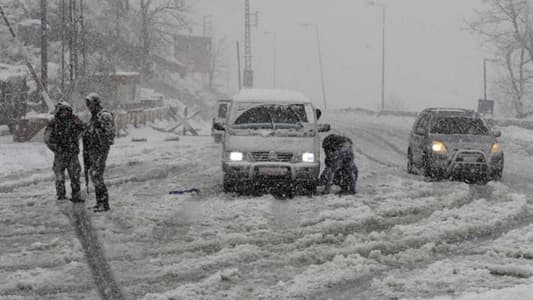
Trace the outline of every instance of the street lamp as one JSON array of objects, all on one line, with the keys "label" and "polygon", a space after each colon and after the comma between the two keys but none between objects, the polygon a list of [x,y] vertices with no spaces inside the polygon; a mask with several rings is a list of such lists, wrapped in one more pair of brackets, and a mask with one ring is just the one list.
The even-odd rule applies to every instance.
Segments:
[{"label": "street lamp", "polygon": [[383,111],[385,107],[385,44],[386,22],[386,5],[382,3],[375,1],[369,1],[368,4],[374,6],[381,7],[382,11],[382,67],[381,74],[382,72],[381,94],[381,110]]},{"label": "street lamp", "polygon": [[312,27],[315,29],[317,44],[318,53],[318,57],[320,69],[320,73],[322,90],[324,106],[324,109],[327,109],[326,91],[324,75],[321,46],[320,41],[320,37],[319,28],[318,24],[308,23],[303,23],[302,26],[307,27]]},{"label": "street lamp", "polygon": [[276,88],[277,62],[277,36],[276,32],[271,32],[267,31],[266,33],[265,31],[265,35],[272,35],[273,39],[273,87]]},{"label": "street lamp", "polygon": [[499,61],[498,59],[494,59],[484,58],[483,61],[483,82],[484,96],[484,100],[487,100],[487,62],[494,62]]}]

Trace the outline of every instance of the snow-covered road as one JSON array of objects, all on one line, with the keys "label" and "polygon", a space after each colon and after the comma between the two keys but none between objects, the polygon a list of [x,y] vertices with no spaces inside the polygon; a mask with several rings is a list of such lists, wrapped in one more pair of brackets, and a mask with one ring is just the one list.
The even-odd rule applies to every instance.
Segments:
[{"label": "snow-covered road", "polygon": [[[467,299],[489,299],[503,292],[517,299],[533,290],[533,224],[533,187],[532,132],[513,128],[503,128],[506,151],[506,168],[503,181],[481,186],[471,186],[458,182],[427,182],[423,177],[406,174],[405,165],[408,132],[413,120],[408,118],[374,117],[350,113],[335,113],[325,116],[335,130],[351,136],[357,147],[356,159],[360,172],[357,195],[300,197],[282,201],[269,195],[258,197],[239,197],[221,193],[220,147],[208,137],[185,137],[176,142],[165,142],[165,136],[147,129],[135,131],[135,136],[149,138],[149,143],[133,143],[130,138],[118,140],[111,153],[107,178],[110,185],[112,211],[103,215],[87,214],[96,231],[117,284],[127,299],[397,299],[463,297]],[[72,203],[56,203],[50,155],[41,144],[12,144],[3,139],[0,144],[0,158],[6,169],[0,175],[0,299],[99,299],[98,289],[74,225]],[[168,196],[170,190],[200,188],[200,195]],[[86,205],[93,205],[92,193]]]}]

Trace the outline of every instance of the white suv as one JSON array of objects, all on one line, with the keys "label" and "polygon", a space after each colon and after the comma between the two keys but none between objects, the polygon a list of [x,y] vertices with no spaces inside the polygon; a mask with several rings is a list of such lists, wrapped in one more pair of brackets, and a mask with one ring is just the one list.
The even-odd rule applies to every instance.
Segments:
[{"label": "white suv", "polygon": [[320,110],[315,109],[309,99],[297,92],[274,90],[243,90],[232,99],[226,125],[216,124],[218,129],[223,129],[225,133],[222,156],[223,180],[224,192],[246,192],[249,188],[278,186],[287,187],[293,192],[300,188],[309,193],[315,191],[318,183],[320,167],[320,145],[319,132],[329,131],[329,125],[325,124],[319,125],[317,121],[321,114]]}]

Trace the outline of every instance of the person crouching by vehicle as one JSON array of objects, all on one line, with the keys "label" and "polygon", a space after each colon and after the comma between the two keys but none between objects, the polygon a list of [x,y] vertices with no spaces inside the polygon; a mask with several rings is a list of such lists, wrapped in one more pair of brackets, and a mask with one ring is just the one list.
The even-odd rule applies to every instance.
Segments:
[{"label": "person crouching by vehicle", "polygon": [[86,126],[83,136],[83,151],[85,168],[88,172],[95,188],[96,200],[96,204],[93,208],[95,212],[104,212],[110,210],[108,190],[104,181],[104,174],[106,163],[110,148],[114,141],[115,133],[113,114],[103,109],[99,95],[95,93],[91,93],[85,99],[85,103],[91,114],[90,120]]},{"label": "person crouching by vehicle", "polygon": [[326,155],[325,162],[325,168],[321,176],[321,181],[324,186],[323,194],[329,194],[331,191],[331,186],[334,184],[340,185],[342,194],[356,194],[356,182],[358,178],[358,169],[354,162],[353,143],[349,138],[339,135],[333,134],[326,137],[323,141],[322,146]]},{"label": "person crouching by vehicle", "polygon": [[56,191],[58,200],[66,200],[65,175],[67,169],[71,184],[71,202],[81,202],[85,201],[81,198],[80,185],[80,178],[81,168],[78,157],[79,153],[79,140],[84,128],[82,122],[77,116],[73,114],[73,108],[66,102],[63,101],[56,104],[54,117],[47,126],[44,133],[44,141],[48,148],[54,152],[54,157],[53,168],[55,176]]}]

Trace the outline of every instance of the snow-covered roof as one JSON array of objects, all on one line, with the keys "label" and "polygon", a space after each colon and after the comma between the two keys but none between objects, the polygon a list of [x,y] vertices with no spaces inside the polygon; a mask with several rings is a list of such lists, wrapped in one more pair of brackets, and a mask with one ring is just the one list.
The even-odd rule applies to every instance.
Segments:
[{"label": "snow-covered roof", "polygon": [[[41,20],[39,19],[27,19],[18,23],[18,25],[22,26],[35,27],[40,27],[41,25]],[[50,25],[48,24],[46,25],[47,29],[50,29]]]},{"label": "snow-covered roof", "polygon": [[22,78],[26,77],[24,70],[24,66],[16,65],[14,65],[0,64],[0,81],[19,80]]},{"label": "snow-covered roof", "polygon": [[233,97],[233,101],[238,102],[265,102],[288,103],[311,103],[311,100],[305,96],[301,93],[296,91],[285,90],[265,89],[244,89],[237,94]]}]

